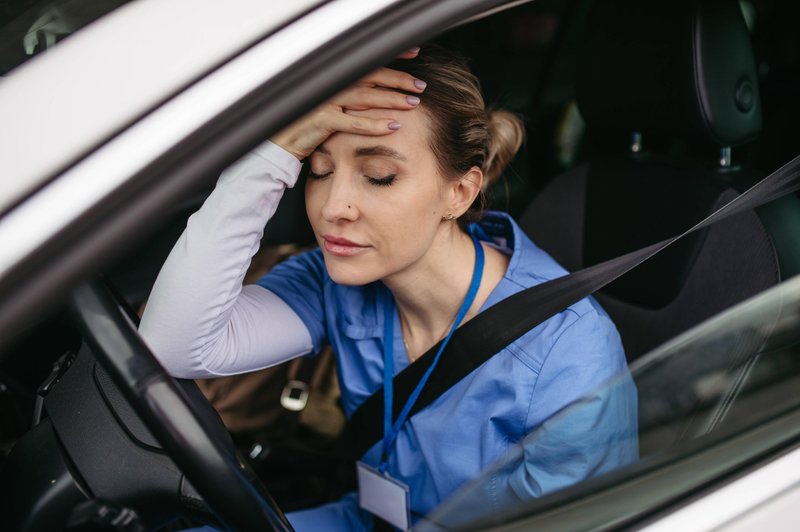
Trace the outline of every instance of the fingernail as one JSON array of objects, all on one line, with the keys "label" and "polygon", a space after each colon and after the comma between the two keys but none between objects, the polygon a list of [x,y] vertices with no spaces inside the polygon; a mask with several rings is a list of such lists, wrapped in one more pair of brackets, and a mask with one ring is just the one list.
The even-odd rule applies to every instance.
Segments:
[{"label": "fingernail", "polygon": [[413,47],[408,50],[409,53],[418,53],[421,49],[420,47],[416,46],[417,47]]},{"label": "fingernail", "polygon": [[414,83],[415,87],[420,90],[424,90],[426,88],[427,84],[427,83],[421,80],[415,78]]},{"label": "fingernail", "polygon": [[391,130],[398,130],[401,126],[400,122],[394,121],[388,124],[388,128]]},{"label": "fingernail", "polygon": [[407,103],[410,105],[415,106],[419,104],[421,99],[415,96],[408,95],[410,96],[406,96]]}]

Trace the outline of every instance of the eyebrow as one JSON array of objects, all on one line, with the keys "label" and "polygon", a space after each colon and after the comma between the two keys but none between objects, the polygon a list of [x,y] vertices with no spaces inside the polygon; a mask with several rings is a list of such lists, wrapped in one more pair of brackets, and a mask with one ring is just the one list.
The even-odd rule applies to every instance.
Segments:
[{"label": "eyebrow", "polygon": [[407,161],[407,158],[402,154],[388,147],[380,145],[365,147],[356,149],[355,154],[357,156],[378,156],[387,157],[403,161]]},{"label": "eyebrow", "polygon": [[[356,157],[371,156],[378,156],[387,157],[402,161],[407,161],[407,159],[404,155],[389,147],[381,145],[376,145],[374,146],[364,147],[356,149],[354,153]],[[330,151],[323,145],[319,145],[315,150],[316,151],[330,156]]]}]

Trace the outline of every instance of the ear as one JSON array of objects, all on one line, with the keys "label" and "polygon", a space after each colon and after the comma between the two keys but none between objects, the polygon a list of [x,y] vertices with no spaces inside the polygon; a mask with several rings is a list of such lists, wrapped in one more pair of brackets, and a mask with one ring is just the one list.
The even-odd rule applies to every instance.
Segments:
[{"label": "ear", "polygon": [[483,174],[480,168],[474,166],[459,179],[451,181],[449,184],[450,191],[449,206],[448,212],[452,212],[457,218],[464,214],[470,207],[481,191],[483,180]]}]

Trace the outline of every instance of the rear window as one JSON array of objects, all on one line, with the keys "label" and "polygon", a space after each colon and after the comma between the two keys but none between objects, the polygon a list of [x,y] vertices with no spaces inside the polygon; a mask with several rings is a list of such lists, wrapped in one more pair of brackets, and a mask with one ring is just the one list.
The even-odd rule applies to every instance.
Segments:
[{"label": "rear window", "polygon": [[0,75],[4,75],[34,56],[51,48],[90,23],[128,1],[126,0],[11,0],[0,3]]}]

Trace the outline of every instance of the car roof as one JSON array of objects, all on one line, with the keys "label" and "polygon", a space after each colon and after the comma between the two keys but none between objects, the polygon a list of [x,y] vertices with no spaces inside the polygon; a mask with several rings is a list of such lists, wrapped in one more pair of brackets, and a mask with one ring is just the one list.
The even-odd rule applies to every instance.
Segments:
[{"label": "car roof", "polygon": [[14,126],[0,128],[0,149],[4,179],[0,180],[0,213],[84,155],[212,69],[321,2],[317,0],[231,0],[222,3],[209,0],[141,0],[127,4],[71,36],[62,43],[18,68],[0,83],[0,121]]}]

